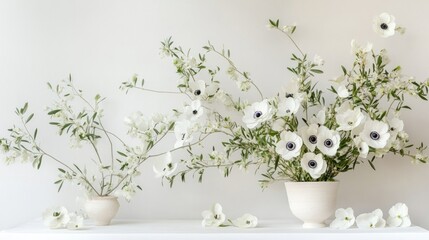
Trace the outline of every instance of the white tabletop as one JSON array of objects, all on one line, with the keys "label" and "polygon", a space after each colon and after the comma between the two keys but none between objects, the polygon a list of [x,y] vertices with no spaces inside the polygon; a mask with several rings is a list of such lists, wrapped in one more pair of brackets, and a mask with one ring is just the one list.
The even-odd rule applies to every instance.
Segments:
[{"label": "white tabletop", "polygon": [[58,240],[62,239],[69,240],[85,239],[98,240],[140,239],[151,240],[170,240],[181,239],[185,240],[208,239],[214,239],[218,240],[229,239],[245,240],[248,239],[254,240],[259,239],[270,240],[283,239],[300,239],[304,240],[327,239],[337,240],[370,239],[382,240],[385,239],[394,240],[398,239],[417,240],[429,240],[429,231],[420,227],[414,226],[407,228],[390,228],[366,230],[354,228],[346,230],[335,230],[327,228],[319,229],[302,229],[299,225],[285,223],[287,222],[270,220],[265,221],[261,220],[257,228],[249,229],[241,229],[233,227],[211,228],[202,228],[201,221],[195,220],[156,220],[152,221],[132,220],[114,220],[111,226],[94,226],[89,223],[84,229],[74,231],[65,229],[51,230],[45,227],[39,219],[31,222],[6,230],[0,232],[0,240],[13,240],[17,239],[22,240],[49,240],[53,239]]}]

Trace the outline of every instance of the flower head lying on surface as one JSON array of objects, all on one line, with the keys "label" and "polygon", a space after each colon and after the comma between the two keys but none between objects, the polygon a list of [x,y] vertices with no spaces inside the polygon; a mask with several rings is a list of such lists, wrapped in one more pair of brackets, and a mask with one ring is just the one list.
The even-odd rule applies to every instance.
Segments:
[{"label": "flower head lying on surface", "polygon": [[83,217],[80,215],[75,214],[77,213],[69,213],[68,210],[64,207],[56,207],[51,209],[47,209],[43,214],[43,219],[44,225],[52,229],[66,228],[72,230],[79,229],[83,227]]},{"label": "flower head lying on surface", "polygon": [[257,226],[258,222],[258,221],[257,217],[250,214],[244,214],[244,215],[240,217],[233,221],[232,222],[234,226],[241,228],[253,228]]},{"label": "flower head lying on surface", "polygon": [[224,213],[222,211],[222,207],[219,203],[215,203],[212,208],[211,210],[206,210],[202,212],[203,219],[202,224],[203,227],[218,227],[224,223],[226,219],[226,217]]},{"label": "flower head lying on surface", "polygon": [[337,209],[335,213],[335,220],[332,221],[330,225],[330,228],[339,229],[345,229],[349,228],[354,225],[355,221],[355,219],[354,212],[352,208],[346,208],[348,209],[339,208],[341,209]]},{"label": "flower head lying on surface", "polygon": [[379,209],[377,209],[370,213],[368,213],[360,214],[356,219],[356,221],[358,228],[368,229],[369,228],[384,228],[386,224],[386,222],[383,218],[383,212]]},{"label": "flower head lying on surface", "polygon": [[397,203],[389,209],[389,216],[387,220],[387,224],[391,227],[407,227],[411,226],[411,222],[410,218],[408,214],[408,207],[403,203]]}]

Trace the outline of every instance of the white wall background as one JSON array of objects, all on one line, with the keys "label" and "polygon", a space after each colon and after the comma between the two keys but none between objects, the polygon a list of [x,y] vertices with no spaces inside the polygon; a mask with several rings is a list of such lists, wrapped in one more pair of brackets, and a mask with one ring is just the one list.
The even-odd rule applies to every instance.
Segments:
[{"label": "white wall background", "polygon": [[[122,122],[123,117],[138,109],[149,114],[179,106],[177,98],[134,92],[126,96],[118,90],[119,84],[137,72],[146,78],[148,87],[173,91],[177,78],[170,60],[158,57],[160,41],[171,35],[182,46],[197,50],[209,40],[219,46],[223,44],[232,50],[233,57],[240,68],[251,72],[254,80],[262,86],[262,90],[267,96],[273,93],[292,76],[284,69],[292,52],[296,52],[290,42],[277,32],[267,30],[265,26],[268,18],[281,19],[283,23],[298,23],[296,39],[311,56],[317,53],[326,60],[325,74],[318,79],[321,87],[327,86],[327,80],[341,74],[340,64],[347,65],[351,63],[350,40],[354,38],[361,42],[373,42],[376,49],[387,48],[393,64],[403,65],[404,73],[422,80],[429,76],[427,57],[429,53],[428,1],[421,0],[409,1],[404,0],[384,1],[363,0],[359,1],[329,0],[324,1],[280,0],[253,1],[245,0],[227,1],[229,0],[131,1],[42,0],[38,1],[2,0],[0,7],[0,135],[7,135],[7,129],[17,121],[13,113],[15,107],[29,101],[31,110],[37,113],[33,124],[38,126],[43,145],[54,153],[70,160],[89,157],[68,149],[67,141],[57,139],[54,130],[47,125],[47,118],[43,110],[52,100],[44,82],[64,79],[69,73],[73,74],[76,84],[91,94],[99,93],[109,98],[105,103],[107,125],[124,138],[126,129]],[[118,218],[200,218],[200,212],[216,201],[222,203],[227,214],[232,218],[249,211],[261,218],[279,218],[295,220],[289,211],[283,185],[278,183],[262,193],[253,174],[236,171],[229,179],[225,179],[216,171],[209,171],[201,185],[192,180],[185,184],[178,183],[173,189],[162,187],[158,179],[154,179],[150,163],[143,168],[143,175],[137,180],[143,188],[131,203],[123,202]],[[429,171],[429,165],[412,165],[408,160],[393,155],[375,163],[379,171],[373,172],[368,165],[361,166],[355,171],[342,175],[338,206],[346,207],[351,206],[359,213],[380,207],[385,211],[398,200],[407,203],[414,223],[429,228]],[[56,205],[75,207],[75,198],[81,191],[67,184],[59,194],[53,182],[57,175],[56,166],[46,161],[41,170],[35,171],[28,165],[0,166],[0,230],[41,216],[44,209]],[[429,143],[428,128],[429,103],[411,99],[411,104],[416,110],[403,114],[412,141]],[[386,39],[379,38],[372,30],[372,18],[384,10],[396,16],[398,24],[407,27],[407,34]],[[256,99],[255,93],[250,99]]]}]

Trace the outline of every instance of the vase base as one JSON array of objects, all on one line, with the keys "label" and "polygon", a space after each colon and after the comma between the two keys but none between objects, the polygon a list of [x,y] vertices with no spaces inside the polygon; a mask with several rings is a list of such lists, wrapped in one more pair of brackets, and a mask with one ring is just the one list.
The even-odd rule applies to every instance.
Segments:
[{"label": "vase base", "polygon": [[326,224],[322,223],[305,223],[301,226],[304,228],[322,228],[326,227]]}]

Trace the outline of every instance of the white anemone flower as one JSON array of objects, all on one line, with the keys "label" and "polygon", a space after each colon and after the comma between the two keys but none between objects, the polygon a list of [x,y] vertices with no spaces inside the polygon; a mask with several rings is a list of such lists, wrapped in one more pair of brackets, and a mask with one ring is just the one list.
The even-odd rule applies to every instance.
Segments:
[{"label": "white anemone flower", "polygon": [[281,155],[283,159],[288,160],[298,156],[300,153],[301,147],[303,142],[300,136],[293,132],[287,131],[285,131],[281,133],[280,138],[281,138],[279,142],[277,143],[276,148],[276,152],[280,155]]},{"label": "white anemone flower", "polygon": [[191,135],[192,133],[192,123],[188,120],[180,120],[176,122],[174,127],[174,131],[176,138],[176,142],[174,146],[176,148],[181,147],[191,142],[193,138]]},{"label": "white anemone flower", "polygon": [[340,137],[339,133],[333,130],[331,130],[324,126],[320,126],[318,131],[317,140],[317,148],[324,154],[330,156],[334,156],[336,153],[340,145]]},{"label": "white anemone flower", "polygon": [[336,90],[337,94],[340,98],[347,98],[350,94],[350,93],[347,88],[346,85],[342,84],[338,86]]},{"label": "white anemone flower", "polygon": [[177,163],[172,163],[172,159],[171,152],[167,152],[164,157],[164,159],[156,161],[154,165],[153,166],[153,170],[155,173],[157,178],[163,177],[167,177],[171,175],[176,169],[177,167]]},{"label": "white anemone flower", "polygon": [[205,227],[218,227],[224,223],[226,218],[224,213],[222,211],[222,207],[219,203],[215,203],[212,208],[211,210],[206,210],[202,212],[203,221],[202,222],[202,226]]},{"label": "white anemone flower", "polygon": [[337,229],[347,229],[351,227],[355,223],[355,219],[354,212],[352,208],[346,208],[348,209],[339,208],[341,209],[337,209],[335,213],[335,219],[331,222],[330,227],[330,228]]},{"label": "white anemone flower", "polygon": [[301,167],[307,172],[308,172],[313,179],[318,179],[321,175],[325,173],[327,168],[327,164],[325,160],[323,159],[322,154],[316,154],[309,152],[304,154],[302,159],[301,160]]},{"label": "white anemone flower", "polygon": [[70,218],[68,214],[68,210],[64,207],[55,207],[57,208],[47,209],[43,214],[43,219],[44,225],[52,229],[56,229],[65,227],[70,220]]},{"label": "white anemone flower", "polygon": [[191,121],[195,121],[199,119],[203,114],[204,113],[204,109],[201,104],[201,101],[199,100],[195,100],[191,102],[190,105],[185,107],[184,109],[184,113],[187,119]]},{"label": "white anemone flower", "polygon": [[402,203],[397,203],[389,209],[389,216],[387,220],[387,224],[391,227],[407,227],[411,226],[411,222],[410,218],[408,214],[408,208],[406,204]]},{"label": "white anemone flower", "polygon": [[356,219],[356,223],[359,229],[360,228],[364,229],[375,228],[384,228],[386,224],[386,222],[383,218],[383,212],[379,209],[377,209],[370,213],[366,213],[359,215]]},{"label": "white anemone flower", "polygon": [[310,124],[313,124],[324,125],[324,124],[326,120],[326,109],[324,108],[320,110],[319,110],[317,114],[310,119]]},{"label": "white anemone flower", "polygon": [[356,137],[353,139],[356,146],[357,147],[360,154],[359,157],[363,158],[367,158],[369,151],[369,147],[367,143],[363,141],[362,140],[360,137]]},{"label": "white anemone flower", "polygon": [[396,25],[395,21],[395,17],[387,13],[381,13],[379,16],[374,19],[373,26],[373,30],[382,37],[386,38],[394,35],[395,33]]},{"label": "white anemone flower", "polygon": [[319,128],[317,124],[311,124],[307,127],[301,127],[299,130],[299,134],[300,134],[302,138],[304,143],[309,150],[313,152],[315,149],[317,145],[318,139],[317,140],[318,130]]},{"label": "white anemone flower", "polygon": [[72,230],[77,230],[82,228],[83,226],[83,220],[84,220],[83,216],[79,215],[78,215],[75,213],[71,213],[69,214],[70,220],[67,224],[67,229]]},{"label": "white anemone flower", "polygon": [[260,102],[256,102],[249,106],[244,109],[244,115],[242,119],[243,121],[249,129],[253,129],[254,128],[261,123],[270,120],[272,116],[272,109],[267,99],[264,100]]},{"label": "white anemone flower", "polygon": [[404,127],[404,122],[400,119],[396,117],[388,121],[389,127],[389,131],[395,135],[400,132],[403,131]]},{"label": "white anemone flower", "polygon": [[195,81],[189,81],[189,89],[191,93],[191,95],[198,99],[199,99],[203,96],[204,96],[206,90],[206,86],[205,81],[201,80],[197,80]]},{"label": "white anemone flower", "polygon": [[360,134],[360,138],[368,144],[369,146],[377,149],[385,147],[390,136],[389,131],[388,133],[389,128],[387,124],[381,121],[373,120],[369,120],[365,122],[365,123],[363,131]]},{"label": "white anemone flower", "polygon": [[300,102],[299,100],[292,97],[287,97],[285,98],[280,100],[278,107],[277,115],[281,117],[286,116],[290,116],[297,113],[300,107]]},{"label": "white anemone flower", "polygon": [[360,108],[356,108],[354,109],[349,109],[343,112],[336,115],[336,121],[339,125],[338,129],[336,130],[349,131],[355,128],[361,124],[365,117],[364,116]]},{"label": "white anemone flower", "polygon": [[241,228],[253,228],[257,226],[258,222],[258,221],[257,217],[250,214],[244,214],[244,215],[240,217],[233,221],[233,224],[238,227]]}]

